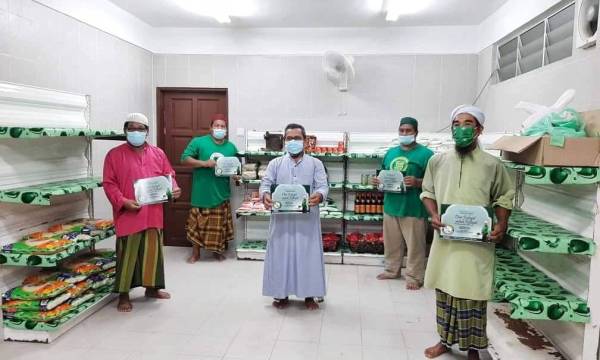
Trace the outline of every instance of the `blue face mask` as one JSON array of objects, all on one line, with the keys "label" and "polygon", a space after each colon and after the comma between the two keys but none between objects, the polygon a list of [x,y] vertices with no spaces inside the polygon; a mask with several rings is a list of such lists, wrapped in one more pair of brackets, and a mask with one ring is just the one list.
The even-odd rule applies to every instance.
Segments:
[{"label": "blue face mask", "polygon": [[227,133],[228,132],[224,129],[220,129],[216,128],[212,130],[213,135],[217,140],[221,140],[224,139]]},{"label": "blue face mask", "polygon": [[301,153],[303,151],[304,147],[304,142],[301,140],[290,140],[286,142],[286,148],[287,152],[291,155],[297,155]]},{"label": "blue face mask", "polygon": [[401,135],[397,138],[399,139],[399,143],[403,145],[408,145],[412,144],[415,140],[415,135]]},{"label": "blue face mask", "polygon": [[144,144],[146,139],[147,133],[143,131],[128,131],[126,132],[127,140],[131,145],[135,147],[139,147],[143,145]]}]

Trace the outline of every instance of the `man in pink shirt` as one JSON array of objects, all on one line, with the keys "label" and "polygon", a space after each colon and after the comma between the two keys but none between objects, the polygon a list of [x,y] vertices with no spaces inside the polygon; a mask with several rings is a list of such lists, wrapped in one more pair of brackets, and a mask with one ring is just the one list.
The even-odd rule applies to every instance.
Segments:
[{"label": "man in pink shirt", "polygon": [[120,295],[118,307],[119,312],[129,312],[133,309],[129,296],[129,289],[142,286],[146,288],[145,297],[161,299],[170,299],[170,294],[159,289],[165,289],[163,250],[163,204],[141,205],[135,200],[134,186],[135,180],[171,174],[173,181],[172,198],[176,199],[182,194],[174,179],[175,174],[164,152],[159,148],[146,143],[149,126],[147,117],[139,113],[132,113],[127,116],[124,127],[128,142],[110,150],[104,161],[103,188],[112,206],[117,238],[117,270],[114,291]]}]

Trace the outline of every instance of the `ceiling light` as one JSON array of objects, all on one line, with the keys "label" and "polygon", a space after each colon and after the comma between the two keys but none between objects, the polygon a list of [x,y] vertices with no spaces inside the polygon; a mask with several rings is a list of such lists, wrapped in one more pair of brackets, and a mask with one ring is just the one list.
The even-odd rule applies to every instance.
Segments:
[{"label": "ceiling light", "polygon": [[236,17],[252,16],[256,11],[256,6],[253,0],[174,0],[175,3],[183,9],[190,12],[203,16],[212,17],[220,23],[231,23],[231,16]]},{"label": "ceiling light", "polygon": [[384,0],[367,0],[367,7],[369,11],[380,13],[383,9],[383,4]]},{"label": "ceiling light", "polygon": [[429,0],[387,0],[386,5],[386,21],[396,21],[399,17],[401,15],[413,14],[423,10],[429,6],[431,1]]}]

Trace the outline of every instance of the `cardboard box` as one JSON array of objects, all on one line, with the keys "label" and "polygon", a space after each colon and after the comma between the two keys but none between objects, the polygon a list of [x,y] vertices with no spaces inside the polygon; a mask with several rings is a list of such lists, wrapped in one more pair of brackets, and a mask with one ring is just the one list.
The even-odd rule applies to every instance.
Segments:
[{"label": "cardboard box", "polygon": [[585,138],[566,138],[564,147],[558,147],[551,145],[549,136],[540,137],[520,136],[503,136],[487,148],[495,150],[501,150],[503,159],[523,164],[543,166],[591,167],[600,166],[600,110],[595,111],[585,112],[581,113],[586,125],[586,131],[589,137]]},{"label": "cardboard box", "polygon": [[595,111],[585,112],[581,113],[581,114],[586,125],[585,129],[588,137],[600,137],[600,109]]},{"label": "cardboard box", "polygon": [[488,148],[502,151],[502,157],[507,160],[524,164],[543,166],[595,167],[593,166],[600,166],[600,138],[566,138],[564,147],[558,147],[551,145],[549,136],[540,137],[518,136],[503,136]]}]

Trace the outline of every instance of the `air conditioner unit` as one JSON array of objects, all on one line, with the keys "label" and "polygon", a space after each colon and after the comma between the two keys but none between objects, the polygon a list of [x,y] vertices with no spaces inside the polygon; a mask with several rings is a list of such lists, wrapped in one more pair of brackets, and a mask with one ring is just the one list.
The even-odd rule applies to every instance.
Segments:
[{"label": "air conditioner unit", "polygon": [[598,37],[598,17],[600,0],[577,0],[576,4],[575,19],[575,44],[577,48],[588,48],[595,45]]}]

